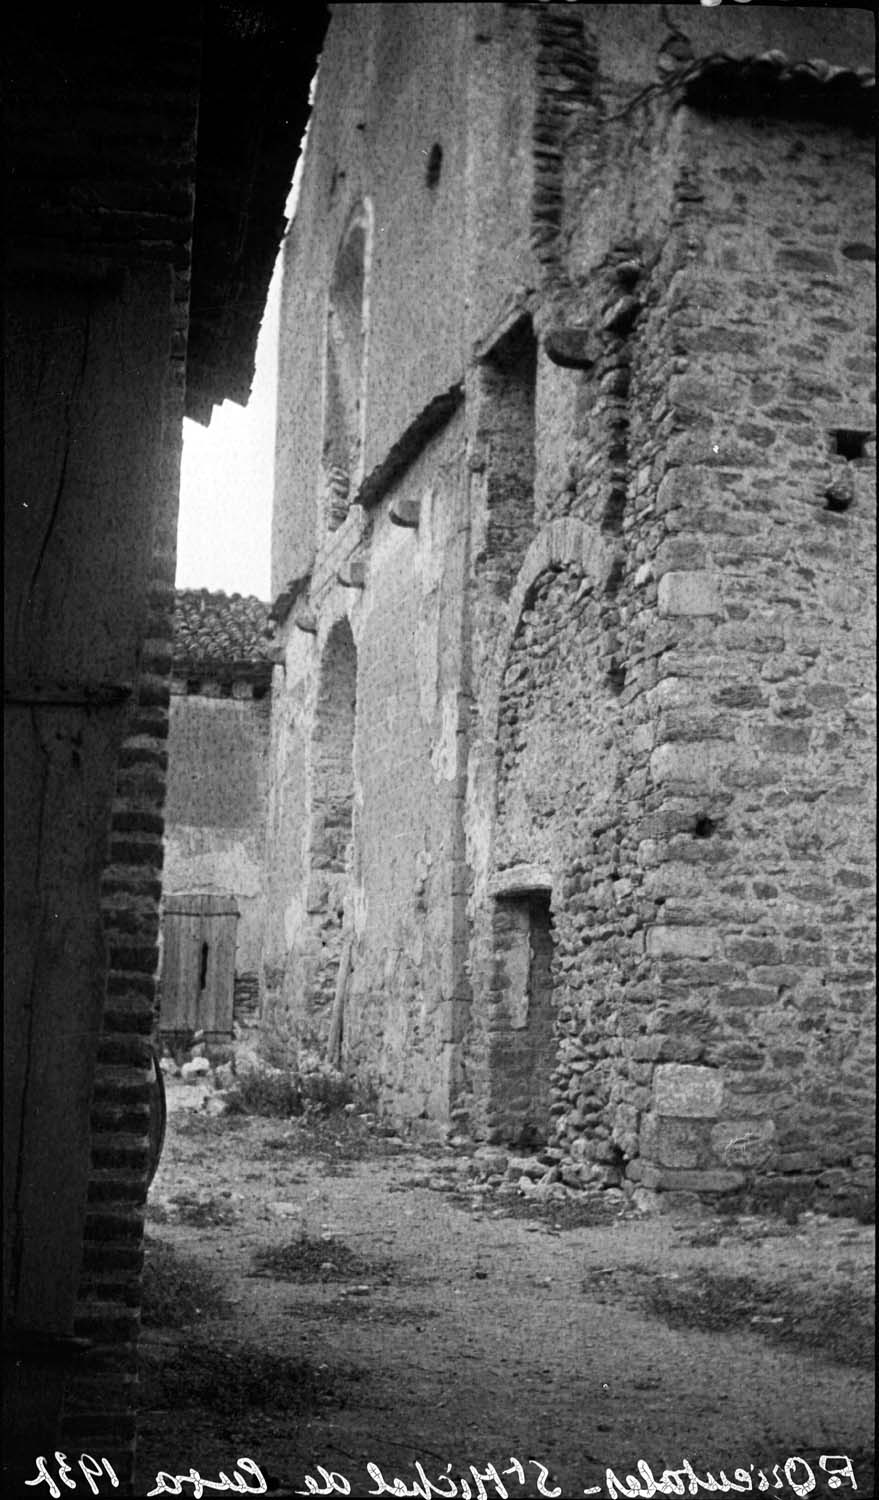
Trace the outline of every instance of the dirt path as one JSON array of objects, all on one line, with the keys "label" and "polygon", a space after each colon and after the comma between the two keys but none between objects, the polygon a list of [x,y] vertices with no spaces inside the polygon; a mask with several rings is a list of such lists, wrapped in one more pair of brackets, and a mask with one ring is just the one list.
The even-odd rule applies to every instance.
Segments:
[{"label": "dirt path", "polygon": [[[481,1485],[489,1496],[608,1494],[606,1467],[623,1477],[643,1458],[656,1475],[689,1459],[698,1475],[745,1469],[756,1492],[762,1466],[771,1494],[794,1495],[782,1467],[793,1454],[808,1459],[818,1480],[811,1494],[835,1494],[821,1478],[819,1454],[851,1455],[860,1495],[873,1495],[870,1351],[872,1228],[848,1220],[804,1217],[799,1223],[606,1217],[606,1222],[559,1229],[561,1210],[523,1217],[523,1200],[465,1188],[467,1163],[454,1155],[387,1141],[351,1115],[316,1124],[245,1117],[212,1118],[177,1108],[150,1201],[138,1492],[146,1494],[159,1470],[214,1478],[247,1455],[277,1493],[304,1493],[319,1464],[346,1477],[352,1495],[391,1493],[418,1493],[418,1459],[439,1495],[480,1495],[469,1466],[500,1471]],[[802,1464],[788,1471],[797,1484],[809,1481]],[[643,1479],[631,1494],[652,1493]]]}]

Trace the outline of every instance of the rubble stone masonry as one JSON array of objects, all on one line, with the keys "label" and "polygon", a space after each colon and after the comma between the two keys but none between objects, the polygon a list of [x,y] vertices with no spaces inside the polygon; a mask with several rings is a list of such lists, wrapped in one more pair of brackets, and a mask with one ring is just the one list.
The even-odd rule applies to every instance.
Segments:
[{"label": "rubble stone masonry", "polygon": [[[645,1206],[694,1194],[843,1199],[870,1182],[874,1099],[872,1006],[875,443],[872,178],[864,122],[866,34],[854,13],[821,32],[814,11],[737,15],[672,7],[693,53],[669,66],[661,7],[418,6],[441,51],[416,64],[403,6],[351,7],[331,25],[289,260],[276,511],[276,592],[285,594],[286,679],[274,709],[270,1038],[322,1045],[333,1012],[344,1012],[342,1060],[391,1117],[499,1141],[538,1141],[568,1187],[621,1184]],[[319,518],[321,286],[354,202],[370,202],[374,237],[364,282],[364,460],[343,525],[323,534]],[[328,721],[333,632],[344,617],[350,632],[344,752],[352,810],[329,901],[308,842]],[[412,235],[427,213],[436,216],[417,294],[410,280]],[[390,36],[409,84],[392,106],[381,84]],[[413,141],[405,195],[384,164],[400,133]],[[414,164],[434,137],[442,144],[440,183],[420,179]],[[353,82],[341,67],[356,31],[371,65]],[[503,168],[519,185],[500,205],[490,186]],[[448,191],[468,229],[463,244],[444,215]],[[329,221],[316,212],[333,182],[341,198]],[[468,112],[443,113],[452,78]],[[291,542],[298,513],[311,546]]]}]

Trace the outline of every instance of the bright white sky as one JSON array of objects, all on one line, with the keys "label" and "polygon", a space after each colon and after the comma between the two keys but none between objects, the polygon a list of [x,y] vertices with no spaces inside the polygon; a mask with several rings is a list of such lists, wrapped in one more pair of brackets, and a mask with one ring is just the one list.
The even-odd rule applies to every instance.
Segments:
[{"label": "bright white sky", "polygon": [[[247,407],[227,401],[215,408],[208,428],[184,419],[176,584],[181,588],[200,588],[254,596],[270,603],[270,550],[282,252],[278,252],[256,350],[255,378]],[[307,141],[306,129],[285,207],[288,226],[296,210]],[[314,81],[308,103],[313,102]]]},{"label": "bright white sky", "polygon": [[177,586],[252,594],[269,601],[271,512],[274,469],[274,436],[280,280],[280,257],[272,281],[257,348],[255,380],[246,409],[228,401],[216,408],[207,429],[186,419],[184,429],[178,543]]}]

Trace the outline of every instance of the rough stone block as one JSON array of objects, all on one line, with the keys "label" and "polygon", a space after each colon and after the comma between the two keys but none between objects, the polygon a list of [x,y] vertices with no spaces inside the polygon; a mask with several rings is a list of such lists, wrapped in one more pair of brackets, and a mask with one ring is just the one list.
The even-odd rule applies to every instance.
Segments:
[{"label": "rough stone block", "polygon": [[419,499],[415,499],[403,497],[395,497],[390,506],[389,515],[391,522],[400,527],[412,529],[418,527],[420,520],[421,504]]},{"label": "rough stone block", "polygon": [[676,957],[705,958],[711,957],[718,951],[718,936],[714,929],[700,926],[683,926],[655,925],[648,930],[646,938],[646,952],[651,957],[667,956]]},{"label": "rough stone block", "polygon": [[710,482],[705,470],[695,465],[682,465],[672,469],[666,473],[660,483],[657,495],[656,507],[659,514],[683,507],[690,508],[700,503]]},{"label": "rough stone block", "polygon": [[654,783],[660,785],[672,782],[683,782],[689,784],[707,784],[711,775],[711,758],[705,746],[697,743],[679,741],[658,745],[650,755],[650,769]]},{"label": "rough stone block", "polygon": [[715,1118],[720,1114],[723,1096],[723,1077],[718,1071],[694,1064],[657,1064],[653,1082],[653,1106],[658,1115],[675,1118]]},{"label": "rough stone block", "polygon": [[666,1168],[660,1171],[658,1186],[664,1191],[685,1191],[715,1193],[725,1193],[735,1191],[744,1185],[745,1178],[743,1172],[720,1169],[699,1170]]},{"label": "rough stone block", "polygon": [[553,363],[563,368],[580,369],[590,369],[595,362],[600,351],[595,335],[591,329],[570,326],[551,328],[546,334],[544,344],[547,355]]},{"label": "rough stone block", "polygon": [[705,1126],[699,1121],[661,1118],[658,1123],[653,1154],[655,1159],[662,1167],[681,1168],[694,1168],[700,1165],[705,1149]]},{"label": "rough stone block", "polygon": [[713,1152],[728,1167],[758,1167],[766,1164],[773,1152],[775,1136],[775,1124],[771,1118],[741,1118],[720,1122],[712,1128],[710,1140]]},{"label": "rough stone block", "polygon": [[667,616],[709,616],[722,614],[723,608],[716,576],[705,571],[671,571],[664,574],[658,583],[658,602],[659,614]]}]

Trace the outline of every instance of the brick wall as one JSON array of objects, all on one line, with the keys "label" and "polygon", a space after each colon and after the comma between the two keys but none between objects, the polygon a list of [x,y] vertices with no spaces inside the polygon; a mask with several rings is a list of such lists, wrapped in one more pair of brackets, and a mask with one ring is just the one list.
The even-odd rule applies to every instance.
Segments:
[{"label": "brick wall", "polygon": [[[31,1329],[90,1341],[65,1376],[61,1418],[59,1382],[27,1353],[11,1373],[10,1449],[31,1475],[35,1453],[69,1445],[104,1454],[130,1485],[134,1435],[134,1382],[147,1152],[148,1094],[162,844],[179,452],[182,420],[199,42],[194,16],[185,14],[122,30],[54,17],[50,65],[41,38],[23,22],[17,28],[8,99],[9,148],[17,168],[12,181],[9,318],[17,353],[7,372],[9,493],[26,497],[7,554],[7,682],[16,684],[9,732],[20,749],[31,738],[43,778],[9,777],[19,824],[7,922],[17,968],[7,993],[12,1035],[8,1051],[11,1170],[4,1317],[27,1343]],[[37,862],[30,874],[21,866],[28,850]]]}]

